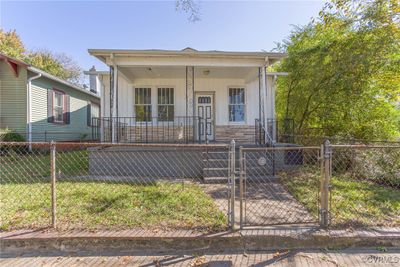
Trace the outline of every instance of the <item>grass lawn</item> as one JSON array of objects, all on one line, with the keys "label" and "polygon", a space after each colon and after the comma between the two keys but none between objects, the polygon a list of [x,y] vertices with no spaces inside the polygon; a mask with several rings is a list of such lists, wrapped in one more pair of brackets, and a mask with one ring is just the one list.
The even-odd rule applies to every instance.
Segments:
[{"label": "grass lawn", "polygon": [[[193,183],[170,183],[162,182],[144,185],[120,183],[78,182],[64,181],[60,180],[57,184],[57,216],[58,226],[65,229],[76,228],[92,229],[99,228],[130,228],[134,227],[211,230],[219,230],[224,228],[226,224],[226,216],[217,207],[213,199],[209,196],[197,185]],[[0,157],[0,220],[0,229],[5,230],[24,228],[33,228],[49,226],[51,217],[50,190],[50,158],[48,153],[17,154],[12,151],[6,156]],[[56,172],[66,177],[71,177],[88,174],[88,153],[85,149],[80,151],[66,151],[57,153]]]},{"label": "grass lawn", "polygon": [[[380,226],[400,226],[400,192],[398,189],[382,186],[372,182],[355,180],[348,175],[332,176],[331,205],[332,227],[341,227]],[[318,204],[315,198],[311,198],[310,195],[315,195],[319,189],[319,174],[314,172],[303,172],[302,174],[290,175],[282,175],[282,181],[291,194],[295,197],[309,210],[317,217]]]},{"label": "grass lawn", "polygon": [[[120,229],[138,227],[150,229],[194,229],[208,231],[222,230],[226,224],[226,216],[217,207],[212,198],[205,193],[198,185],[190,183],[170,183],[160,182],[149,185],[85,182],[87,183],[58,182],[57,187],[57,216],[58,226],[62,229],[69,229],[73,228],[90,229],[102,228],[103,229],[116,228]],[[51,218],[50,189],[49,184],[41,183],[31,184],[0,184],[1,210],[1,230],[48,226]]]},{"label": "grass lawn", "polygon": [[[25,183],[38,182],[42,181],[45,182],[49,181],[50,173],[50,157],[48,153],[40,152],[38,151],[34,153],[20,154],[10,151],[8,155],[0,157],[1,170],[0,171],[0,183]],[[74,175],[85,175],[88,171],[88,150],[81,150],[79,151],[72,151],[60,152],[56,154],[56,166],[57,172],[61,172],[67,176]]]}]

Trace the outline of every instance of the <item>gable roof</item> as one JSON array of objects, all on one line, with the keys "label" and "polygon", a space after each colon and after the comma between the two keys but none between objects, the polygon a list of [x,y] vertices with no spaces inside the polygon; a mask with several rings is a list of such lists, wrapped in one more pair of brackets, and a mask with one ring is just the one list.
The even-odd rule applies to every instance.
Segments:
[{"label": "gable roof", "polygon": [[71,88],[81,92],[92,96],[97,98],[101,97],[83,88],[65,80],[59,78],[55,76],[37,68],[32,66],[29,64],[25,62],[8,56],[4,54],[0,53],[0,60],[7,60],[5,61],[11,62],[21,67],[23,67],[32,72],[38,74],[42,75],[42,76],[59,83],[63,84]]}]

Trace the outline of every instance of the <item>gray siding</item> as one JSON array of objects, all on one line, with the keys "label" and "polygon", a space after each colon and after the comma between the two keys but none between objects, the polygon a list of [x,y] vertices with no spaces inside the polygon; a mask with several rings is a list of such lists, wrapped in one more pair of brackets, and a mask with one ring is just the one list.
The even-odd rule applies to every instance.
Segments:
[{"label": "gray siding", "polygon": [[[89,102],[93,102],[100,103],[100,100],[97,98],[78,91],[72,88],[44,77],[32,81],[32,121],[33,141],[47,141],[51,140],[58,141],[77,141],[82,139],[91,140],[92,127],[87,126],[87,110]],[[50,89],[57,89],[63,91],[65,94],[70,96],[70,124],[61,124],[49,123],[47,120],[47,91]]]},{"label": "gray siding", "polygon": [[9,65],[9,64],[4,61],[0,61],[0,129],[4,129],[6,128],[15,130],[21,133],[26,133],[26,114],[27,106],[26,99],[27,91],[26,87],[27,75],[27,71],[25,68],[19,67],[19,75],[17,78]]}]

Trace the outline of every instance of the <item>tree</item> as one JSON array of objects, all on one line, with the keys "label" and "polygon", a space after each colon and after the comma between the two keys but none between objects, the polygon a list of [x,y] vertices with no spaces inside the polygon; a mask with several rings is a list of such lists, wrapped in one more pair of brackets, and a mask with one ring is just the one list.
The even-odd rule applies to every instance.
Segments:
[{"label": "tree", "polygon": [[366,139],[389,138],[399,137],[400,127],[400,112],[396,105],[400,100],[400,52],[399,7],[397,1],[390,1],[378,0],[367,2],[344,0],[333,0],[322,9],[318,18],[303,27],[296,27],[288,38],[278,45],[278,49],[287,52],[289,56],[277,67],[281,71],[288,71],[290,74],[287,79],[282,79],[278,84],[277,112],[279,118],[294,118],[296,125],[296,133],[306,135],[310,134],[335,135]]},{"label": "tree", "polygon": [[18,35],[14,29],[8,32],[0,29],[0,52],[12,57],[22,60],[31,65],[49,73],[62,79],[64,79],[75,84],[81,84],[82,78],[82,70],[74,60],[68,56],[62,53],[55,53],[45,49],[33,50],[34,51],[26,50],[21,38]]},{"label": "tree", "polygon": [[175,6],[177,11],[182,11],[188,14],[189,15],[188,20],[191,22],[195,22],[200,20],[200,11],[199,4],[195,2],[197,1],[191,0],[176,0],[175,2]]},{"label": "tree", "polygon": [[63,79],[67,80],[72,83],[76,84],[80,84],[81,80],[81,75],[82,71],[75,61],[66,55],[62,53],[54,53],[50,51],[45,49],[30,51],[26,56],[26,62],[53,75]]},{"label": "tree", "polygon": [[15,30],[14,30],[7,32],[0,28],[0,51],[8,56],[20,59],[23,59],[22,56],[26,51],[24,45]]}]

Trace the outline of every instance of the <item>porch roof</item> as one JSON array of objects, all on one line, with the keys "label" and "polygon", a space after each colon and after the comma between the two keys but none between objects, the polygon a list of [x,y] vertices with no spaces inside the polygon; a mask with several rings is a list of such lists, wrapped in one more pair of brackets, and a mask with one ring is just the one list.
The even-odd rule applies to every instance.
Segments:
[{"label": "porch roof", "polygon": [[133,66],[156,66],[160,65],[179,66],[242,66],[265,66],[267,63],[272,64],[287,56],[283,53],[259,52],[246,52],[224,51],[218,51],[214,50],[208,51],[200,51],[190,48],[186,48],[181,50],[164,50],[154,49],[144,50],[122,49],[88,49],[89,53],[108,65]]}]

